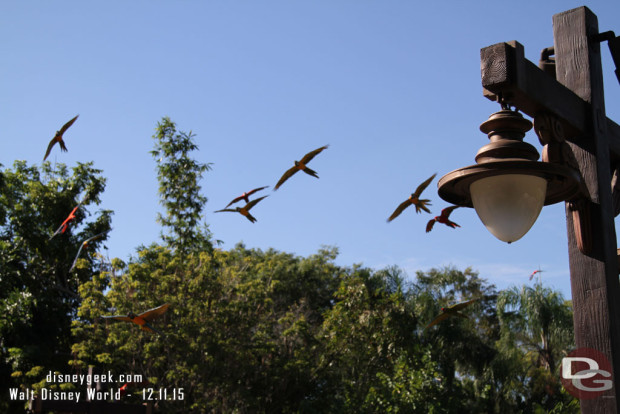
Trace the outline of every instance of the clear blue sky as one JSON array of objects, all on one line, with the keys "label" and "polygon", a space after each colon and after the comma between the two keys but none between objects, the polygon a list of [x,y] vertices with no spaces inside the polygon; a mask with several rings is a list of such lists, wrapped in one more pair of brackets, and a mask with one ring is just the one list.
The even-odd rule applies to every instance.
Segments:
[{"label": "clear blue sky", "polygon": [[[154,221],[159,210],[155,161],[151,157],[154,129],[162,116],[170,116],[182,131],[194,131],[200,150],[193,156],[214,166],[201,183],[208,200],[204,218],[225,250],[242,241],[247,247],[272,248],[305,256],[328,244],[340,248],[339,265],[359,263],[375,268],[398,264],[412,277],[416,271],[451,264],[461,268],[470,266],[499,288],[528,282],[529,273],[541,267],[543,280],[570,297],[564,205],[545,207],[533,229],[521,240],[509,246],[491,236],[471,209],[457,209],[452,218],[463,227],[454,230],[438,225],[429,235],[423,230],[431,215],[416,215],[412,208],[388,225],[385,220],[419,183],[435,172],[441,176],[454,169],[474,163],[474,154],[487,140],[477,127],[500,107],[481,96],[479,50],[487,45],[518,39],[530,60],[537,63],[541,49],[553,45],[551,15],[584,4],[576,1],[471,2],[357,1],[163,1],[99,2],[63,1],[1,2],[0,9],[0,121],[3,137],[0,141],[0,163],[10,167],[17,158],[40,165],[49,140],[62,124],[79,113],[80,117],[65,135],[68,154],[55,147],[48,160],[72,165],[92,160],[108,179],[101,208],[114,210],[113,229],[106,244],[109,256],[127,260],[139,245],[159,240],[160,226]],[[237,214],[214,213],[243,191],[270,184],[269,196],[252,210],[258,222],[253,224]],[[606,45],[602,48],[608,116],[620,123],[620,87],[613,74],[613,64]],[[275,192],[271,191],[281,174],[306,152],[326,144],[331,146],[310,163],[320,180],[298,173]],[[600,30],[620,32],[620,2],[605,0],[585,4],[598,16]],[[436,179],[425,193],[432,201],[433,214],[448,205],[436,195]],[[542,150],[532,131],[525,139]]]}]

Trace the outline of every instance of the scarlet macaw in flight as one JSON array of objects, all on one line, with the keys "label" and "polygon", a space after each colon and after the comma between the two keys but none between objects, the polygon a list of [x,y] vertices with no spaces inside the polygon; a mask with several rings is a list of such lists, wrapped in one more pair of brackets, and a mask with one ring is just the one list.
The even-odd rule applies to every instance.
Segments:
[{"label": "scarlet macaw in flight", "polygon": [[265,196],[261,197],[251,201],[244,206],[242,207],[237,207],[234,209],[227,209],[227,208],[220,210],[214,211],[217,212],[238,212],[244,216],[253,223],[257,221],[257,219],[250,214],[249,211],[252,207],[262,200],[269,196]]},{"label": "scarlet macaw in flight", "polygon": [[452,228],[460,227],[461,226],[449,220],[450,214],[459,206],[452,206],[442,209],[440,216],[437,216],[433,219],[428,222],[426,228],[427,233],[431,231],[436,221],[437,222],[442,223]]},{"label": "scarlet macaw in flight", "polygon": [[531,281],[536,274],[544,271],[541,270],[539,269],[535,271],[530,275],[529,280]]},{"label": "scarlet macaw in flight", "polygon": [[329,147],[326,145],[319,148],[308,153],[299,161],[294,161],[295,165],[286,171],[281,177],[274,188],[274,191],[278,189],[283,183],[297,172],[302,171],[314,177],[319,178],[317,172],[307,167],[306,164],[314,158],[318,154]]},{"label": "scarlet macaw in flight", "polygon": [[70,213],[69,215],[63,222],[50,238],[49,241],[59,233],[63,233],[67,230],[69,223],[75,219],[76,218],[75,214],[77,210],[85,200],[85,198],[79,202],[79,203]]},{"label": "scarlet macaw in flight", "polygon": [[430,205],[430,200],[426,199],[419,199],[421,194],[435,177],[436,173],[429,178],[418,186],[415,191],[415,192],[410,195],[408,199],[401,203],[387,220],[389,222],[399,216],[405,209],[411,205],[415,205],[416,213],[418,213],[422,210],[427,211],[425,212],[430,213],[430,211],[427,207],[427,205]]},{"label": "scarlet macaw in flight", "polygon": [[249,196],[255,193],[268,187],[270,186],[263,186],[265,187],[260,187],[244,193],[238,197],[234,198],[225,208],[227,208],[231,205],[241,200],[243,200],[247,203],[249,203]]},{"label": "scarlet macaw in flight", "polygon": [[61,150],[65,152],[68,151],[63,140],[63,135],[70,126],[75,122],[79,115],[79,114],[73,118],[62,126],[62,128],[56,132],[54,137],[52,139],[49,144],[45,155],[43,161],[48,157],[53,147],[57,143],[59,143]]}]

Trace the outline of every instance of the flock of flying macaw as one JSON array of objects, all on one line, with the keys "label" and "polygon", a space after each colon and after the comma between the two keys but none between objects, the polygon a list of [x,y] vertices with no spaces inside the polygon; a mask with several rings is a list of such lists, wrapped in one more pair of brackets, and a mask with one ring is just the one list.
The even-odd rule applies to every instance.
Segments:
[{"label": "flock of flying macaw", "polygon": [[[149,323],[162,315],[167,311],[169,304],[165,304],[137,315],[132,312],[125,316],[119,315],[101,317],[106,320],[110,319],[131,322],[141,327],[142,330],[162,334]],[[63,125],[61,129],[57,131],[48,146],[43,161],[46,160],[55,144],[58,143],[63,152],[67,151],[63,138],[64,133],[70,128],[77,119],[79,115],[76,116]],[[76,212],[86,199],[86,197],[84,197],[61,224],[58,228],[52,235],[49,240],[55,237],[56,235],[65,233],[70,224],[76,217]],[[73,270],[81,253],[82,249],[87,248],[89,243],[104,236],[106,233],[99,233],[83,241],[78,250],[69,272]],[[131,384],[125,384],[125,388]]]},{"label": "flock of flying macaw", "polygon": [[[251,208],[268,196],[263,196],[250,201],[249,196],[270,186],[263,186],[248,191],[235,198],[224,208],[214,212],[237,212],[244,216],[253,223],[258,220],[250,214]],[[126,315],[105,316],[102,318],[131,322],[141,327],[144,331],[160,333],[149,323],[167,311],[169,304],[165,304],[137,315],[133,313]],[[417,213],[424,211],[429,213],[430,199],[420,199],[421,194],[435,178],[436,173],[419,185],[408,199],[399,204],[387,221],[390,222],[400,215],[407,207],[414,205]],[[311,169],[307,165],[313,158],[329,146],[325,145],[306,154],[282,175],[274,187],[274,192],[286,181],[300,170],[311,176],[319,178],[317,172]],[[478,299],[473,299],[441,309],[442,313],[433,320],[427,327],[428,328],[451,316],[468,317],[458,311],[470,305]],[[67,151],[63,136],[68,129],[78,119],[78,114],[59,129],[50,142],[47,149],[43,160],[46,160],[55,144],[58,143],[62,151]],[[452,228],[461,227],[449,219],[450,214],[459,206],[450,206],[442,210],[440,215],[428,221],[425,232],[430,232],[436,222],[444,224]],[[77,210],[86,199],[82,199],[69,215],[52,235],[49,240],[60,233],[64,233],[75,216]],[[105,233],[100,233],[83,241],[77,253],[74,261],[69,271],[73,270],[83,248],[87,248],[89,243],[102,237]],[[228,208],[232,205],[242,200],[246,203],[243,207]]]},{"label": "flock of flying macaw", "polygon": [[[264,196],[250,201],[249,196],[270,186],[264,186],[247,191],[235,198],[223,209],[214,212],[237,212],[244,216],[253,223],[258,220],[249,213],[250,209],[262,200],[269,196]],[[317,172],[307,167],[307,163],[311,161],[314,157],[324,150],[328,148],[328,144],[306,154],[298,161],[294,161],[294,165],[285,172],[284,173],[274,187],[274,192],[287,180],[299,171],[302,171],[309,175],[319,179]],[[238,202],[243,200],[247,203],[242,207],[228,208],[233,204]]]}]

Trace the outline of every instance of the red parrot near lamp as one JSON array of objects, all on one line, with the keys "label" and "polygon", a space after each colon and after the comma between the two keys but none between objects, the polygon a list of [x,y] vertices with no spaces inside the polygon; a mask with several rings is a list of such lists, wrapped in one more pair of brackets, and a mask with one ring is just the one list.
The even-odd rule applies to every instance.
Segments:
[{"label": "red parrot near lamp", "polygon": [[76,218],[75,214],[77,210],[85,200],[85,198],[79,202],[79,203],[70,213],[69,215],[63,222],[50,238],[49,240],[50,240],[58,234],[60,233],[64,233],[67,229],[70,222],[74,220]]},{"label": "red parrot near lamp", "polygon": [[427,211],[425,212],[430,213],[430,210],[426,207],[430,204],[430,200],[426,199],[421,199],[419,198],[421,194],[435,177],[437,173],[435,173],[425,181],[416,188],[415,192],[410,195],[408,199],[401,203],[387,220],[389,222],[399,216],[405,209],[411,205],[415,205],[416,213],[418,213],[422,210]]},{"label": "red parrot near lamp", "polygon": [[295,165],[286,171],[281,177],[274,188],[274,191],[278,189],[282,184],[292,176],[299,171],[303,171],[307,174],[317,178],[319,178],[317,172],[307,167],[306,164],[314,158],[318,154],[329,147],[325,145],[306,154],[302,159],[298,161],[294,161]]},{"label": "red parrot near lamp", "polygon": [[61,129],[57,131],[52,139],[49,144],[45,155],[43,161],[45,161],[49,155],[54,145],[57,143],[59,144],[62,151],[66,153],[67,149],[63,140],[63,135],[67,130],[75,122],[79,115],[79,114],[73,118],[63,125]]},{"label": "red parrot near lamp", "polygon": [[83,241],[79,248],[75,258],[71,267],[68,272],[71,272],[75,266],[82,250],[83,248],[87,248],[89,243],[102,237],[105,233],[106,232],[102,232]]},{"label": "red parrot near lamp", "polygon": [[258,220],[250,214],[249,210],[259,202],[269,196],[264,196],[251,201],[242,207],[237,207],[234,209],[229,209],[227,208],[215,211],[216,212],[237,212],[241,214],[247,218],[247,219],[253,223]]},{"label": "red parrot near lamp", "polygon": [[250,203],[249,196],[255,193],[268,187],[270,186],[264,186],[262,187],[256,188],[244,193],[241,195],[233,199],[225,208],[227,208],[231,205],[240,201],[243,200],[247,203]]},{"label": "red parrot near lamp", "polygon": [[451,316],[458,316],[462,318],[469,319],[468,316],[458,311],[463,309],[478,300],[478,298],[476,298],[468,301],[462,302],[451,306],[447,308],[441,308],[441,314],[436,317],[426,328],[429,328]]},{"label": "red parrot near lamp", "polygon": [[449,220],[449,216],[455,209],[460,206],[451,206],[446,208],[442,209],[440,216],[437,216],[433,219],[428,222],[426,228],[427,233],[432,230],[435,223],[436,222],[442,223],[452,228],[460,227],[460,225]]},{"label": "red parrot near lamp", "polygon": [[151,309],[138,315],[134,314],[133,312],[129,312],[126,316],[121,315],[107,316],[101,317],[104,319],[113,319],[127,322],[131,322],[141,327],[141,330],[143,330],[151,332],[155,332],[161,335],[163,334],[153,327],[150,322],[164,314],[167,310],[170,304],[165,304],[155,308]]}]

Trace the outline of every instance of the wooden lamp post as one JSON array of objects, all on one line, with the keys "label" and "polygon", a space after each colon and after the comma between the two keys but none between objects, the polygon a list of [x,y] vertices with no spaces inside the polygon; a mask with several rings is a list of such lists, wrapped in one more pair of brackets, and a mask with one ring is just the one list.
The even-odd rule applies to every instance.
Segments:
[{"label": "wooden lamp post", "polygon": [[[565,200],[566,210],[575,340],[577,348],[591,348],[604,354],[612,365],[613,387],[597,398],[580,400],[582,413],[620,413],[620,388],[616,382],[620,377],[620,289],[614,216],[620,212],[620,126],[605,116],[600,41],[608,40],[618,45],[618,38],[599,35],[597,18],[587,7],[580,7],[553,16],[554,47],[543,50],[540,68],[524,58],[523,46],[514,41],[492,45],[481,50],[481,72],[484,97],[501,102],[503,110],[495,114],[480,128],[489,135],[492,143],[483,147],[476,158],[477,164],[454,171],[441,178],[438,184],[440,197],[454,204],[471,207],[477,201],[471,196],[477,181],[509,174],[519,174],[532,177],[544,187],[539,210],[543,205]],[[510,110],[511,105],[534,119],[534,127],[543,146],[543,162],[537,162],[538,153],[520,140],[529,126],[517,118],[519,114]],[[526,194],[521,199],[533,199],[536,195]],[[536,218],[539,212],[528,213]]]}]

